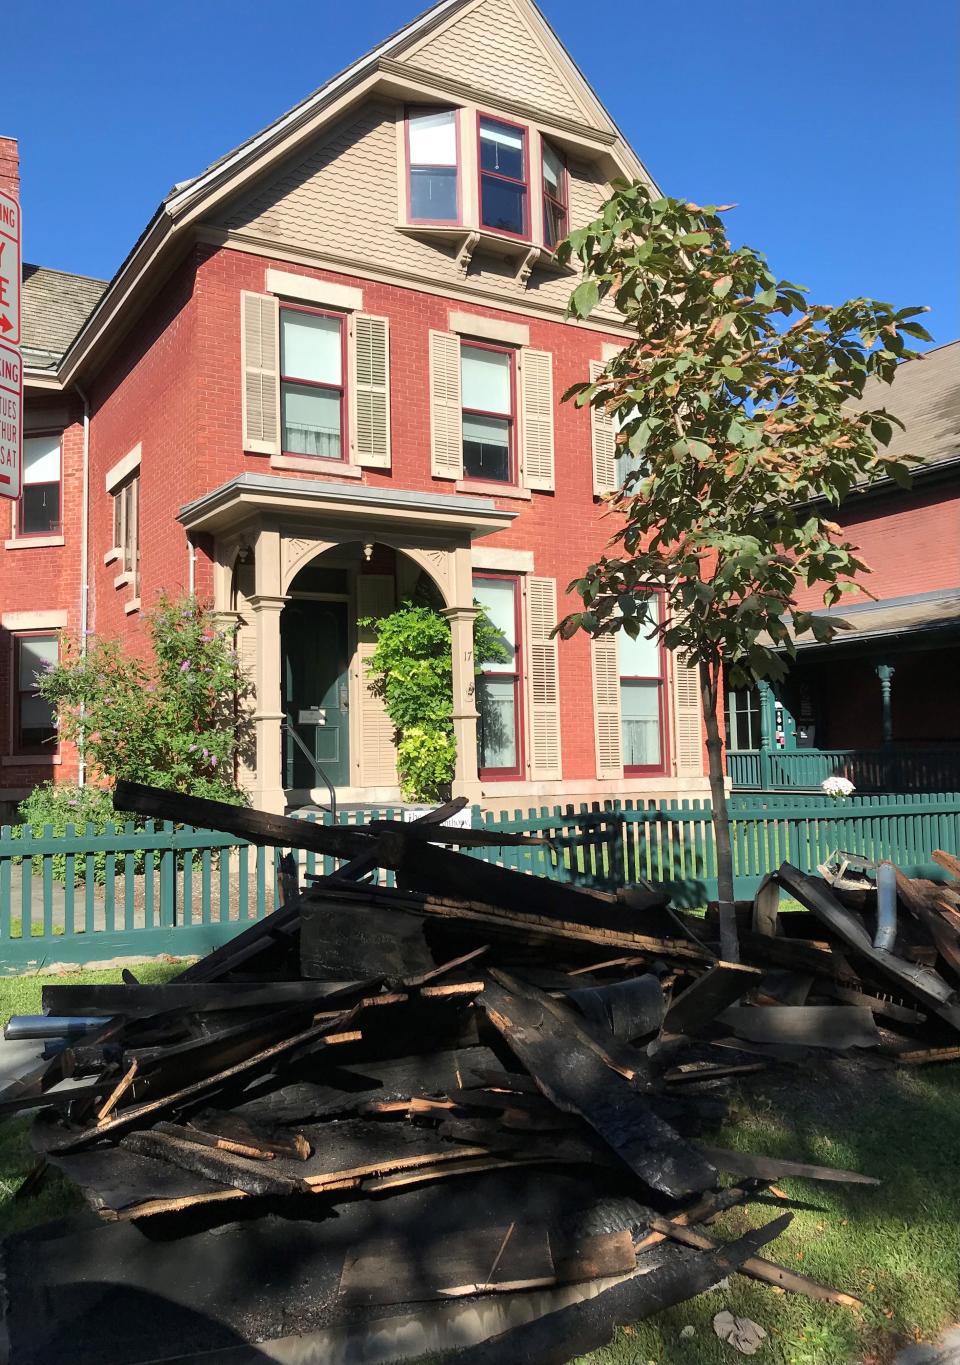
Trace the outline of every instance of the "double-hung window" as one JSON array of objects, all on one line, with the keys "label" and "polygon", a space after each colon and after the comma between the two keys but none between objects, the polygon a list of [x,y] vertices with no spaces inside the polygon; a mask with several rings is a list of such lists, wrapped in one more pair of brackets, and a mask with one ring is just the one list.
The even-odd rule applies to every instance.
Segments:
[{"label": "double-hung window", "polygon": [[461,386],[464,477],[509,484],[514,482],[515,407],[514,354],[510,349],[489,344],[465,342],[461,346]]},{"label": "double-hung window", "polygon": [[548,142],[542,141],[543,215],[544,244],[552,250],[561,239],[567,235],[569,228],[568,180],[565,162],[559,153]]},{"label": "double-hung window", "polygon": [[313,456],[342,461],[346,451],[344,370],[345,342],[344,319],[342,315],[302,308],[283,307],[280,312],[280,337],[282,448],[284,454]]},{"label": "double-hung window", "polygon": [[458,149],[457,110],[420,109],[409,111],[407,122],[409,173],[408,189],[410,221],[437,224],[459,222]]},{"label": "double-hung window", "polygon": [[16,683],[15,720],[15,749],[18,754],[47,753],[54,752],[58,735],[52,705],[40,695],[37,689],[38,679],[58,662],[59,640],[57,633],[42,634],[31,633],[14,635],[14,675]]},{"label": "double-hung window", "polygon": [[139,536],[139,489],[140,479],[138,474],[127,480],[113,495],[113,542],[122,574],[126,575],[134,590],[134,597],[139,596],[140,559]]},{"label": "double-hung window", "polygon": [[18,534],[24,536],[58,534],[61,528],[61,434],[27,436],[23,443],[23,485],[19,502]]},{"label": "double-hung window", "polygon": [[522,683],[520,616],[520,586],[518,577],[499,575],[475,575],[473,582],[474,596],[496,630],[507,657],[504,661],[483,663],[477,679],[478,737],[478,765],[482,777],[519,777],[522,771]]},{"label": "double-hung window", "polygon": [[480,220],[482,228],[523,238],[529,237],[527,129],[480,115],[479,122]]},{"label": "double-hung window", "polygon": [[753,687],[729,688],[727,692],[725,713],[727,744],[730,750],[756,750],[760,748],[760,723],[761,715],[759,690]]},{"label": "double-hung window", "polygon": [[663,740],[663,649],[657,637],[649,638],[650,629],[659,621],[660,601],[658,594],[647,598],[647,618],[637,639],[632,639],[621,629],[617,633],[619,664],[623,760],[624,770],[629,773],[662,769],[664,763]]}]

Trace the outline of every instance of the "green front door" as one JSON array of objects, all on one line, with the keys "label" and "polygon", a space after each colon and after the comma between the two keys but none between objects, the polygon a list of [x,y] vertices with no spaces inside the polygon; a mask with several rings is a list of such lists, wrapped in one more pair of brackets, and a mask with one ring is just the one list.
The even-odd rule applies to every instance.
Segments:
[{"label": "green front door", "polygon": [[[350,784],[349,759],[347,605],[339,602],[321,602],[296,599],[285,606],[281,620],[284,710],[288,728],[296,733],[336,787]],[[323,781],[289,732],[284,735],[284,786],[301,790],[323,787]]]}]

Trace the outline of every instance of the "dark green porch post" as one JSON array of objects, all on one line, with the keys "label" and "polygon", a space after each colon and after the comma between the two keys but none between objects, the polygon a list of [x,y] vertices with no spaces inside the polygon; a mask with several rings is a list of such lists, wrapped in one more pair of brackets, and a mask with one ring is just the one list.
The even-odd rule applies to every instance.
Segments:
[{"label": "dark green porch post", "polygon": [[760,723],[760,737],[759,760],[760,786],[765,790],[769,789],[772,780],[770,754],[773,744],[773,714],[774,700],[771,684],[766,680],[758,680],[757,686],[759,695]]},{"label": "dark green porch post", "polygon": [[892,681],[895,670],[894,666],[884,663],[876,665],[876,673],[880,681],[881,693],[881,726],[883,755],[882,762],[884,777],[884,785],[895,791],[899,786],[895,755],[892,753],[893,733],[891,703]]}]

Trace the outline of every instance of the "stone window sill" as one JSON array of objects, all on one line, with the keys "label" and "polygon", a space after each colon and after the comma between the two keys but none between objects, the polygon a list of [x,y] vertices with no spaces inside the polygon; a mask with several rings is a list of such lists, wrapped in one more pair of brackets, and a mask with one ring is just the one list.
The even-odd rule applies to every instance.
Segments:
[{"label": "stone window sill", "polygon": [[113,547],[105,553],[103,562],[104,562],[105,567],[119,560],[122,553],[121,549],[117,547]]},{"label": "stone window sill", "polygon": [[0,766],[11,767],[49,766],[60,765],[62,760],[58,754],[35,754],[33,755],[7,755],[0,757]]},{"label": "stone window sill", "polygon": [[138,596],[125,604],[123,609],[126,615],[130,615],[140,610],[141,604],[141,598]]},{"label": "stone window sill", "polygon": [[507,498],[527,501],[532,499],[532,494],[529,489],[506,485],[502,486],[496,483],[466,479],[460,479],[455,482],[455,491],[490,496],[500,498]]},{"label": "stone window sill", "polygon": [[314,458],[280,455],[271,457],[271,468],[318,474],[328,474],[340,478],[362,478],[363,471],[359,466],[335,460],[330,460],[319,457]]},{"label": "stone window sill", "polygon": [[4,548],[8,550],[35,548],[45,548],[61,546],[65,544],[65,536],[38,536],[7,539],[4,543]]},{"label": "stone window sill", "polygon": [[115,589],[120,589],[128,585],[132,582],[132,575],[129,571],[125,571],[116,576],[113,581],[113,585]]}]

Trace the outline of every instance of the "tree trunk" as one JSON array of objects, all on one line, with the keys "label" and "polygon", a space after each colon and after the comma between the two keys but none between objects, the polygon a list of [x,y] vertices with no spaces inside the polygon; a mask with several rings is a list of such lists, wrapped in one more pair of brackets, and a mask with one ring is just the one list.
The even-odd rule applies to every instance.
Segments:
[{"label": "tree trunk", "polygon": [[721,955],[725,961],[739,962],[739,951],[734,896],[733,865],[723,763],[722,740],[718,719],[719,686],[721,671],[719,661],[711,662],[701,660],[699,669],[702,709],[707,735],[708,767],[717,860]]}]

